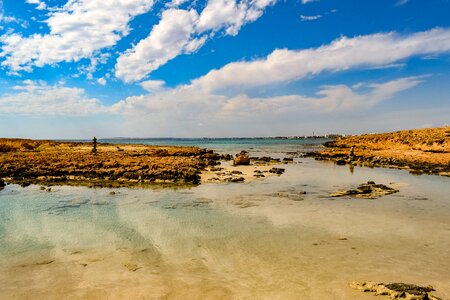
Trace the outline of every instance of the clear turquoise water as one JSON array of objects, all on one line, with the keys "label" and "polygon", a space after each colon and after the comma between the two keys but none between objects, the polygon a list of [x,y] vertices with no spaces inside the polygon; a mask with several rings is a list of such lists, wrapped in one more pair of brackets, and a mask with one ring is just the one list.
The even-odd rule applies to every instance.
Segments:
[{"label": "clear turquoise water", "polygon": [[228,139],[172,139],[168,138],[166,139],[101,139],[100,142],[120,144],[120,143],[127,144],[163,145],[172,146],[197,146],[203,148],[213,149],[219,152],[236,152],[242,150],[252,150],[256,152],[273,152],[306,151],[310,151],[316,149],[330,139],[275,139],[271,138],[263,139],[250,138]]},{"label": "clear turquoise water", "polygon": [[[81,187],[53,187],[51,192],[43,191],[37,186],[22,187],[10,185],[0,192],[0,299],[300,299],[373,299],[348,288],[348,283],[354,280],[395,281],[434,285],[442,299],[450,298],[450,178],[434,176],[412,176],[406,171],[386,169],[355,168],[352,172],[346,167],[299,157],[295,159],[295,164],[283,165],[287,172],[283,175],[241,184],[205,184],[192,188],[162,189],[114,189],[116,195],[110,195],[111,189],[92,189]],[[245,144],[220,143],[206,147],[227,152],[237,152],[244,149],[276,156],[285,156],[287,152],[319,147],[290,141],[255,143]],[[349,198],[335,199],[327,197],[332,192],[354,186],[370,180],[399,187],[400,193],[374,200],[366,200]]]}]

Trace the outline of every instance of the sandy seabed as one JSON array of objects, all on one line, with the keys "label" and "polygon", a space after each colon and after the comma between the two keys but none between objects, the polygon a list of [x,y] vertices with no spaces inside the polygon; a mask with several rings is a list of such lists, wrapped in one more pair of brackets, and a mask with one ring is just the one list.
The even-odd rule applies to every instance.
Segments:
[{"label": "sandy seabed", "polygon": [[[437,295],[444,299],[450,299],[450,186],[448,178],[435,176],[413,176],[402,170],[355,168],[350,173],[348,167],[306,159],[296,159],[295,164],[285,165],[286,174],[244,183],[203,184],[197,187],[172,189],[91,189],[83,187],[54,187],[50,193],[32,185],[26,188],[10,184],[0,194],[0,299],[384,299],[350,289],[349,283],[353,281],[402,282],[434,286]],[[369,181],[396,186],[401,192],[377,199],[329,198],[330,193]]]}]

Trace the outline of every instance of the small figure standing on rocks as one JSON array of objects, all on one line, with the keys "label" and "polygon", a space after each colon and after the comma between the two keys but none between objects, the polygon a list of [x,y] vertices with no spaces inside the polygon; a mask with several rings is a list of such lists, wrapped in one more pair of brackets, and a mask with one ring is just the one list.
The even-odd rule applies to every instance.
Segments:
[{"label": "small figure standing on rocks", "polygon": [[355,157],[354,150],[355,150],[355,146],[353,145],[350,150],[349,153],[349,158],[352,159]]},{"label": "small figure standing on rocks", "polygon": [[96,154],[97,152],[97,139],[95,136],[93,139],[93,147],[91,152],[93,153],[91,154]]}]

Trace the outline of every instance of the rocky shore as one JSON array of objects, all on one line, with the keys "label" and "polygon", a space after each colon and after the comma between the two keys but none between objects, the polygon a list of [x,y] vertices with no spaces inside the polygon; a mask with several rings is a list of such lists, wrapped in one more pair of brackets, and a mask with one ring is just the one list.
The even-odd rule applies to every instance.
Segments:
[{"label": "rocky shore", "polygon": [[201,179],[201,171],[207,167],[217,165],[222,156],[212,151],[195,147],[168,147],[137,145],[120,145],[85,143],[45,141],[37,140],[0,139],[0,182],[14,183],[26,186],[31,184],[50,185],[62,184],[67,185],[79,185],[111,187],[141,185],[159,183],[199,184]]},{"label": "rocky shore", "polygon": [[450,176],[450,127],[444,127],[440,128],[433,128],[401,131],[389,133],[363,135],[337,139],[336,141],[329,142],[325,143],[326,149],[320,152],[316,152],[308,153],[307,156],[313,157],[318,160],[328,160],[340,165],[375,167],[381,167],[407,169],[411,173],[416,175],[425,174],[432,174],[444,176]]},{"label": "rocky shore", "polygon": [[442,299],[432,294],[435,290],[432,286],[428,286],[424,287],[413,284],[399,283],[387,283],[365,282],[352,282],[350,285],[351,288],[367,293],[371,293],[376,296],[387,296],[391,299],[397,299],[420,300],[442,300]]}]

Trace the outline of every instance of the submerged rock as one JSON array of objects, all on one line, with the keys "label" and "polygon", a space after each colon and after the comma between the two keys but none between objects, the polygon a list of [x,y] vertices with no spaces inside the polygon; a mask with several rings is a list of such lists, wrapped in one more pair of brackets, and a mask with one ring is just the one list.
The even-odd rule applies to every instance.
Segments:
[{"label": "submerged rock", "polygon": [[373,293],[377,296],[383,295],[388,296],[392,299],[400,299],[398,298],[413,300],[423,300],[427,299],[432,300],[442,300],[439,297],[432,295],[432,292],[436,290],[431,286],[424,287],[412,284],[400,283],[389,283],[363,282],[352,282],[350,285],[351,288],[365,292]]},{"label": "submerged rock", "polygon": [[244,182],[245,180],[245,178],[243,177],[234,177],[236,178],[231,178],[227,181],[232,182]]},{"label": "submerged rock", "polygon": [[271,173],[279,175],[283,174],[285,171],[285,169],[283,168],[273,168],[269,170],[269,173]]},{"label": "submerged rock", "polygon": [[382,184],[377,184],[371,180],[367,184],[363,184],[359,186],[355,189],[351,189],[346,191],[341,191],[334,193],[329,196],[333,197],[337,197],[352,196],[362,198],[372,199],[391,194],[399,192],[400,191]]}]

